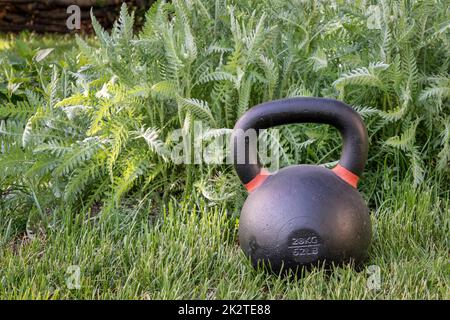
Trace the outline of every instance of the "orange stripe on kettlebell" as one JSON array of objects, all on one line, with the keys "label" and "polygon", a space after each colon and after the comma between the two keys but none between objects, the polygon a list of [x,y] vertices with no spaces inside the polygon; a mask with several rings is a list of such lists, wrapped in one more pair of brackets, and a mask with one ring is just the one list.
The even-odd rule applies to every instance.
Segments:
[{"label": "orange stripe on kettlebell", "polygon": [[344,167],[338,164],[332,169],[333,172],[343,180],[355,188],[357,188],[359,177]]},{"label": "orange stripe on kettlebell", "polygon": [[270,176],[270,172],[264,169],[261,169],[261,170],[251,181],[244,185],[248,192],[251,192],[258,187]]}]

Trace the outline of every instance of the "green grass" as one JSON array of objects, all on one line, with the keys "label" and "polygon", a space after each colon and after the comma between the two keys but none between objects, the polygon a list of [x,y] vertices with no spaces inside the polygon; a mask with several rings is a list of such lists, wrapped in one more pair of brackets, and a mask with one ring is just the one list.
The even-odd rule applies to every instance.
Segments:
[{"label": "green grass", "polygon": [[[297,278],[288,278],[269,275],[260,270],[254,270],[241,251],[237,242],[237,217],[222,206],[213,206],[196,197],[179,201],[171,200],[165,209],[143,202],[138,205],[130,205],[107,216],[86,216],[63,212],[57,213],[50,228],[41,230],[31,238],[25,234],[19,234],[2,246],[0,257],[0,279],[2,286],[0,298],[5,299],[233,299],[449,299],[449,284],[448,245],[450,202],[431,186],[437,181],[429,181],[416,189],[411,188],[409,181],[397,181],[391,177],[386,177],[385,189],[376,193],[378,205],[372,214],[374,236],[367,265],[379,266],[381,278],[379,290],[369,289],[367,285],[370,275],[367,268],[357,271],[348,266],[336,268],[330,271],[316,269]],[[72,265],[80,266],[80,288],[70,290],[67,286],[67,268]],[[8,222],[1,216],[0,237],[8,240]]]},{"label": "green grass", "polygon": [[[403,14],[384,25],[381,31],[365,30],[365,8],[356,2],[340,11],[327,6],[319,10],[315,2],[303,7],[283,1],[263,1],[256,7],[249,1],[234,1],[235,11],[225,11],[221,1],[204,1],[208,11],[186,11],[182,6],[162,5],[160,11],[148,14],[149,22],[142,35],[131,38],[130,17],[124,13],[120,30],[111,38],[99,30],[97,36],[85,39],[91,48],[70,36],[0,35],[0,130],[0,148],[0,178],[0,299],[399,299],[450,299],[449,235],[450,231],[450,196],[448,163],[450,146],[448,66],[445,10],[436,10],[432,3],[386,2],[386,18],[396,11]],[[163,97],[172,90],[179,96],[208,102],[218,130],[232,126],[239,114],[235,109],[238,101],[242,112],[258,102],[289,96],[306,95],[335,97],[360,108],[371,136],[369,161],[359,188],[371,210],[373,237],[368,260],[361,270],[346,266],[329,270],[315,269],[297,277],[279,277],[253,268],[239,248],[237,235],[240,210],[246,195],[230,166],[190,166],[167,164],[147,149],[147,142],[132,135],[137,128],[157,128],[165,142],[169,131],[191,124],[181,117],[172,96]],[[335,132],[321,126],[292,126],[283,130],[286,155],[283,163],[322,163],[336,160],[341,143]],[[78,162],[66,165],[64,161],[81,152],[77,142],[96,137],[116,142],[100,149],[93,162],[79,156]],[[94,107],[93,114],[69,122],[54,104],[65,100],[69,106],[82,104]],[[288,38],[259,35],[258,55],[244,43],[263,30],[256,27],[259,20],[281,29],[275,31]],[[24,127],[37,110],[45,111],[52,121],[35,122],[30,133],[37,139],[23,148]],[[197,59],[185,58],[185,68],[172,61],[177,56],[184,57],[184,44],[193,41],[187,30],[192,30],[198,48]],[[212,72],[216,70],[237,76],[243,69],[249,84],[236,89],[234,84]],[[269,57],[280,72],[280,79],[271,83],[271,63],[266,63],[267,71],[256,58],[260,53]],[[80,289],[69,289],[73,275],[70,266],[80,267]],[[105,84],[115,96],[112,102],[95,96]],[[373,268],[380,271],[379,289],[369,288]],[[190,19],[177,19],[176,26],[168,25],[166,17],[187,12]],[[42,61],[35,60],[37,52],[48,47],[56,49]],[[140,98],[138,93],[148,87],[161,89],[159,93]],[[234,17],[245,27],[248,37],[236,36],[241,32],[233,26]],[[212,80],[199,86],[192,85],[201,73]],[[57,141],[54,153],[38,149]],[[211,55],[202,49],[210,46],[219,48]],[[310,62],[325,57],[326,66]],[[89,133],[99,118],[99,132]],[[376,61],[390,62],[387,70]],[[257,13],[253,19],[248,17],[254,9]],[[48,123],[58,125],[50,132]],[[66,132],[79,132],[74,138]],[[216,12],[224,12],[224,16],[215,17]],[[139,166],[144,159],[149,166]],[[313,142],[302,148],[304,141]],[[89,96],[82,94],[89,87]]]}]

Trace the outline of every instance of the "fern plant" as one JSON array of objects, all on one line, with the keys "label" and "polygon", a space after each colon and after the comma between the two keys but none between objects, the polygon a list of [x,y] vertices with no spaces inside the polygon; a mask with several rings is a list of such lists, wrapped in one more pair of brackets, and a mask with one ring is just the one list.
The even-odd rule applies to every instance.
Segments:
[{"label": "fern plant", "polygon": [[[146,22],[138,34],[133,32],[134,16],[123,4],[118,21],[109,33],[92,17],[96,41],[77,37],[78,50],[74,64],[54,64],[49,76],[41,78],[39,90],[32,91],[17,87],[14,92],[23,92],[13,99],[4,93],[0,109],[1,167],[1,193],[10,197],[12,191],[27,194],[30,203],[36,207],[35,194],[50,194],[39,202],[41,209],[59,204],[70,205],[86,211],[102,202],[105,211],[120,204],[123,198],[132,194],[138,197],[150,194],[155,199],[164,199],[197,188],[212,202],[237,195],[237,184],[227,184],[219,178],[220,174],[228,175],[230,167],[225,165],[196,164],[182,165],[172,162],[169,150],[175,146],[171,132],[179,128],[187,138],[183,147],[193,147],[196,121],[201,121],[207,129],[203,136],[205,140],[226,135],[240,116],[253,105],[273,99],[300,96],[320,96],[341,99],[359,111],[367,123],[371,143],[368,170],[376,171],[381,162],[396,166],[403,175],[411,169],[416,184],[422,181],[430,168],[436,167],[445,175],[449,174],[450,145],[449,132],[449,72],[448,3],[439,1],[379,1],[380,15],[377,28],[369,27],[366,2],[303,1],[301,6],[294,2],[276,1],[175,0],[170,2],[157,1],[146,14]],[[281,164],[304,163],[330,163],[339,157],[340,137],[334,129],[317,125],[289,125],[280,130]],[[222,198],[207,188],[210,181],[219,181]],[[16,84],[8,70],[2,74],[2,82]],[[193,161],[198,155],[191,153],[186,156]]]}]

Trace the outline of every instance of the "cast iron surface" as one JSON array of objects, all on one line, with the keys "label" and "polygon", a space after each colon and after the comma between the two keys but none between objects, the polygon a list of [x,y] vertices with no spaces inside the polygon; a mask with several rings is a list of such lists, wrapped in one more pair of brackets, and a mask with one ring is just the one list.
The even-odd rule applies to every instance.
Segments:
[{"label": "cast iron surface", "polygon": [[357,263],[364,261],[371,234],[371,225],[368,210],[360,194],[351,186],[338,177],[329,169],[317,166],[299,165],[281,169],[278,173],[269,177],[264,183],[249,195],[242,209],[240,221],[239,236],[241,248],[251,258],[255,267],[259,261],[270,262],[273,271],[279,272],[283,262],[286,268],[292,269],[298,266],[306,266],[323,262],[340,264],[347,262],[351,259]]},{"label": "cast iron surface", "polygon": [[[368,141],[366,129],[359,114],[346,104],[338,100],[323,98],[311,98],[294,98],[277,100],[260,104],[250,109],[240,118],[236,124],[231,138],[234,143],[233,157],[237,173],[242,182],[245,184],[252,180],[260,171],[261,167],[260,163],[237,163],[236,159],[237,155],[236,149],[238,145],[237,141],[242,137],[242,133],[249,129],[264,129],[285,124],[300,123],[319,123],[331,125],[337,128],[343,137],[343,148],[340,163],[341,165],[355,174],[360,176],[363,171],[367,157],[368,149]],[[247,159],[251,159],[256,150],[247,146],[246,152],[248,152]]]},{"label": "cast iron surface", "polygon": [[[271,175],[258,187],[250,193],[243,206],[240,219],[239,238],[241,247],[256,267],[261,261],[278,273],[282,267],[286,270],[321,264],[339,264],[351,262],[359,264],[365,260],[371,237],[371,226],[368,208],[357,190],[331,170],[320,166],[304,165],[297,165],[284,168]],[[254,107],[241,117],[237,123],[232,135],[232,142],[236,143],[232,151],[236,172],[243,183],[247,184],[261,172],[261,162],[250,163],[251,155],[256,157],[256,148],[252,149],[246,139],[245,146],[246,159],[244,163],[237,163],[237,141],[242,138],[242,130],[253,129],[263,129],[284,124],[308,122],[329,124],[337,128],[343,137],[343,149],[339,164],[353,174],[361,176],[367,157],[368,146],[367,131],[361,118],[351,107],[337,100],[320,98],[293,98],[267,102]]]}]

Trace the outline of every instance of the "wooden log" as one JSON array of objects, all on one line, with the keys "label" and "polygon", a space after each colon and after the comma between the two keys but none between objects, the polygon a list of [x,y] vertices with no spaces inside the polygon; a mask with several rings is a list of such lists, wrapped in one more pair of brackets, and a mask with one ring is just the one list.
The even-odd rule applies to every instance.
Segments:
[{"label": "wooden log", "polygon": [[25,4],[32,3],[40,3],[46,6],[60,6],[67,7],[71,5],[77,5],[80,7],[104,6],[118,5],[126,1],[116,0],[39,0],[35,1],[25,0],[0,0],[0,4],[5,3]]},{"label": "wooden log", "polygon": [[[73,32],[66,27],[66,22],[70,15],[67,12],[67,6],[74,4],[81,7],[81,23],[83,31],[91,31],[92,27],[90,23],[90,11],[91,7],[98,21],[106,28],[110,28],[117,17],[122,3],[125,2],[130,5],[132,9],[148,8],[155,0],[129,0],[125,1],[117,0],[42,0],[38,1],[22,0],[0,0],[0,31],[10,31],[15,32],[27,29],[38,32]],[[47,24],[49,30],[44,30]],[[142,19],[137,19],[137,21],[142,21]]]}]

